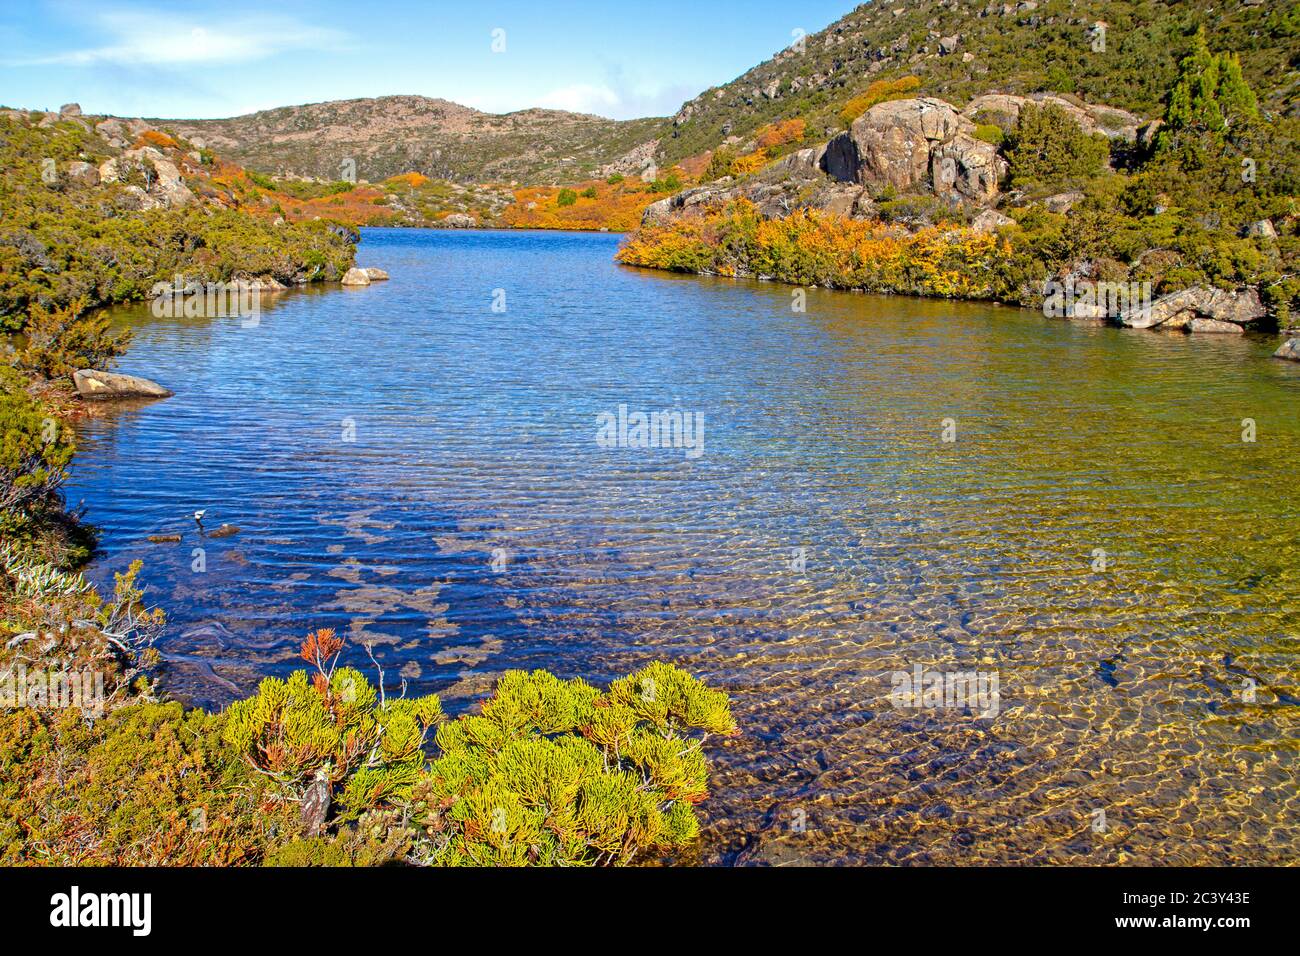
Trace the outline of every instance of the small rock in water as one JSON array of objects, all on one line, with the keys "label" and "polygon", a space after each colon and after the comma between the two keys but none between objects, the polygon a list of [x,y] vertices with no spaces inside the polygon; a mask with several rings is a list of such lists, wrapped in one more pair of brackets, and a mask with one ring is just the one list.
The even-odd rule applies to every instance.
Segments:
[{"label": "small rock in water", "polygon": [[1274,353],[1274,357],[1296,361],[1300,361],[1300,338],[1291,338],[1280,346]]},{"label": "small rock in water", "polygon": [[389,274],[384,270],[374,267],[367,267],[362,270],[371,281],[380,281],[389,279]]},{"label": "small rock in water", "polygon": [[149,535],[147,540],[153,543],[177,543],[181,541],[183,537],[179,534],[173,533],[171,534],[161,534]]},{"label": "small rock in water", "polygon": [[208,533],[207,537],[214,538],[222,538],[232,536],[238,533],[240,529],[236,526],[228,524],[223,524],[216,529]]},{"label": "small rock in water", "polygon": [[341,283],[345,286],[365,286],[371,284],[371,279],[366,270],[354,267],[349,269],[342,278]]}]

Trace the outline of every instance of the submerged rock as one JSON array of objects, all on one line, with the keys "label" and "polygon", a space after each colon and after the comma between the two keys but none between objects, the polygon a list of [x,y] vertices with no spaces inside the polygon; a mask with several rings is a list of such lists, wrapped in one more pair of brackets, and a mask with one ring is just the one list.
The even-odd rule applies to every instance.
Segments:
[{"label": "submerged rock", "polygon": [[88,400],[110,400],[134,398],[164,398],[174,395],[172,391],[150,380],[134,376],[88,369],[76,370],[73,375],[74,386],[81,397]]},{"label": "submerged rock", "polygon": [[240,529],[236,526],[228,524],[223,524],[216,529],[206,534],[210,538],[223,538],[232,536],[239,533]]}]

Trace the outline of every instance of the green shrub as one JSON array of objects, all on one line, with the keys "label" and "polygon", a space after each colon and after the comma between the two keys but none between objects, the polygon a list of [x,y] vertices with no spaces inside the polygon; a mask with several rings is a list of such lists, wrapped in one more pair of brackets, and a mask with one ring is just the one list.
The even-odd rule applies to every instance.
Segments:
[{"label": "green shrub", "polygon": [[1018,187],[1058,188],[1074,184],[1098,174],[1102,169],[1109,155],[1109,142],[1103,134],[1086,135],[1077,122],[1059,105],[1052,103],[1042,106],[1027,102],[1021,110],[1014,128],[1007,140],[1005,153],[1009,163],[1011,183]]},{"label": "green shrub", "polygon": [[27,394],[13,370],[0,368],[0,533],[15,535],[40,512],[60,506],[59,492],[74,451],[71,429],[53,417],[52,412]]},{"label": "green shrub", "polygon": [[[356,821],[355,830],[336,832],[340,845],[321,832],[277,855],[278,861],[313,861],[331,864],[357,859],[357,835],[377,826],[370,842],[401,846],[414,860],[433,865],[623,865],[648,852],[682,847],[699,832],[693,806],[707,796],[708,766],[701,747],[709,735],[735,733],[726,696],[672,666],[656,662],[600,691],[580,680],[561,680],[546,672],[507,672],[480,712],[440,726],[435,737],[438,756],[426,766],[423,748],[428,730],[444,720],[437,696],[387,700],[355,669],[334,667],[343,643],[328,630],[310,634],[302,652],[315,671],[264,680],[255,696],[228,707],[222,741],[290,801],[307,805],[310,794],[328,794],[332,827]],[[408,847],[382,815],[399,811],[412,821]]]},{"label": "green shrub", "polygon": [[426,862],[441,865],[574,865],[625,864],[648,852],[682,847],[696,837],[699,824],[692,807],[707,795],[708,766],[701,746],[708,735],[736,732],[726,697],[673,666],[657,662],[617,681],[603,694],[581,680],[561,680],[545,672],[507,672],[480,713],[440,727],[436,739],[440,753],[414,790],[416,819],[425,829],[418,852]]},{"label": "green shrub", "polygon": [[105,313],[86,314],[84,298],[62,307],[46,308],[39,304],[33,304],[25,327],[26,343],[17,353],[15,363],[17,367],[46,380],[69,376],[76,370],[86,368],[105,369],[111,360],[124,353],[132,337],[131,329],[111,331],[111,318]]},{"label": "green shrub", "polygon": [[557,195],[556,202],[558,206],[563,207],[574,205],[578,199],[577,194],[574,190],[567,188],[562,188]]}]

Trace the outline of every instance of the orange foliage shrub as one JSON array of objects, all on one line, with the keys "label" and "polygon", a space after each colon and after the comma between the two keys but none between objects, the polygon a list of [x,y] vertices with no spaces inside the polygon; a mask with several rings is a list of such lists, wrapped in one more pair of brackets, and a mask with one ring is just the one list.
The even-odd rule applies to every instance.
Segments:
[{"label": "orange foliage shrub", "polygon": [[405,173],[396,175],[388,178],[385,182],[390,183],[401,183],[413,188],[418,188],[430,182],[430,178],[427,176],[418,172],[412,171]]},{"label": "orange foliage shrub", "polygon": [[[518,228],[550,228],[584,230],[606,229],[621,232],[636,228],[647,205],[663,196],[649,190],[645,184],[628,179],[612,184],[600,179],[576,184],[567,188],[577,194],[574,202],[562,206],[557,202],[562,188],[549,186],[521,188],[515,191],[515,201],[502,212],[502,220],[505,225]],[[596,196],[587,195],[594,190]]]},{"label": "orange foliage shrub", "polygon": [[795,118],[766,125],[758,130],[756,134],[756,141],[758,148],[769,152],[781,146],[802,141],[806,132],[806,122],[801,118]]},{"label": "orange foliage shrub", "polygon": [[700,272],[729,276],[765,276],[796,284],[956,298],[989,298],[994,296],[996,267],[1009,251],[1005,241],[994,235],[947,225],[932,226],[910,233],[898,226],[850,219],[817,210],[800,210],[783,219],[763,219],[749,201],[739,200],[696,217],[680,218],[663,226],[643,228],[630,236],[618,253],[620,263],[677,271]]},{"label": "orange foliage shrub", "polygon": [[764,151],[758,151],[737,158],[731,165],[731,172],[733,176],[741,177],[755,173],[762,169],[767,164],[768,158]]},{"label": "orange foliage shrub", "polygon": [[905,76],[894,80],[878,80],[869,85],[865,91],[849,100],[839,114],[839,118],[846,127],[873,106],[886,101],[904,97],[921,86],[921,80],[914,76]]},{"label": "orange foliage shrub", "polygon": [[144,146],[151,146],[162,149],[169,148],[180,148],[180,144],[171,136],[156,130],[147,130],[141,133],[134,144],[135,148],[140,148]]}]

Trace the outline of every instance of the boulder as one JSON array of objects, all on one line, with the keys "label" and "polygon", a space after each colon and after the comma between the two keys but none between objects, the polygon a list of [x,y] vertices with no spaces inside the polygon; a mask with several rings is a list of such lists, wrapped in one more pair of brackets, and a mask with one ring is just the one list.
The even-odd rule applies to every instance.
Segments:
[{"label": "boulder", "polygon": [[1255,238],[1276,239],[1278,235],[1274,226],[1270,220],[1264,219],[1250,224],[1247,228],[1246,236]]},{"label": "boulder", "polygon": [[731,184],[731,179],[725,179],[715,183],[691,188],[649,204],[643,212],[642,225],[652,226],[663,225],[679,215],[698,214],[712,204],[726,202],[740,195],[740,190]]},{"label": "boulder", "polygon": [[153,165],[158,177],[150,192],[158,198],[168,208],[177,208],[187,205],[195,200],[195,196],[184,183],[176,165],[170,161],[162,158],[153,159]]},{"label": "boulder", "polygon": [[128,144],[127,140],[128,134],[126,127],[120,119],[108,118],[96,124],[95,129],[98,134],[107,141],[109,145],[118,148],[125,148]]},{"label": "boulder", "polygon": [[992,209],[985,209],[973,218],[971,226],[976,233],[986,233],[994,231],[1001,227],[1013,224],[1014,220]]},{"label": "boulder", "polygon": [[89,186],[97,186],[100,181],[100,174],[98,169],[90,163],[79,161],[69,163],[68,176],[71,181],[80,185]]},{"label": "boulder", "polygon": [[372,283],[370,277],[364,269],[354,267],[348,269],[342,278],[341,281],[344,286],[367,286]]},{"label": "boulder", "polygon": [[849,131],[833,137],[825,146],[820,163],[822,170],[833,178],[841,182],[852,183],[858,182],[858,170],[860,163],[860,158],[855,141]]},{"label": "boulder", "polygon": [[993,145],[974,138],[975,125],[946,102],[932,98],[911,98],[877,104],[852,123],[851,129],[828,142],[819,166],[834,179],[876,188],[891,187],[903,194],[927,188],[945,199],[988,205],[995,200],[1008,167]]},{"label": "boulder", "polygon": [[983,205],[993,202],[999,193],[999,184],[1006,176],[1008,165],[994,146],[961,132],[950,142],[937,145],[931,151],[931,182],[933,191],[940,197],[959,200],[964,199]]},{"label": "boulder", "polygon": [[374,267],[366,267],[362,270],[371,281],[380,281],[389,279],[389,274],[384,270]]},{"label": "boulder", "polygon": [[124,188],[120,203],[122,207],[128,210],[137,211],[160,208],[163,204],[137,185],[131,184]]},{"label": "boulder", "polygon": [[855,180],[863,185],[890,186],[904,192],[929,184],[932,147],[951,143],[960,131],[973,131],[973,125],[946,102],[931,97],[890,101],[873,106],[853,123],[849,132],[859,159]]},{"label": "boulder", "polygon": [[973,98],[961,113],[972,120],[978,116],[983,120],[995,123],[1008,132],[1014,126],[1020,111],[1026,103],[1051,104],[1058,106],[1076,120],[1086,133],[1102,133],[1112,139],[1121,139],[1131,142],[1137,141],[1145,121],[1132,113],[1102,104],[1079,104],[1052,94],[1038,94],[1031,97],[997,93],[991,93]]},{"label": "boulder", "polygon": [[82,114],[82,110],[79,104],[75,103],[61,105],[59,112],[62,117],[80,117]]},{"label": "boulder", "polygon": [[1201,287],[1192,287],[1158,298],[1147,308],[1123,312],[1117,317],[1120,323],[1131,328],[1183,328],[1195,332],[1219,332],[1242,331],[1244,327],[1263,317],[1266,313],[1256,289],[1250,287],[1235,291]]},{"label": "boulder", "polygon": [[152,381],[134,376],[88,369],[74,371],[73,377],[74,385],[79,395],[84,399],[97,401],[136,398],[164,398],[174,395],[172,391]]},{"label": "boulder", "polygon": [[1300,338],[1291,338],[1282,344],[1274,353],[1274,357],[1296,361],[1300,361]]},{"label": "boulder", "polygon": [[477,227],[478,223],[474,216],[463,213],[453,213],[441,220],[445,226],[453,228],[472,228]]},{"label": "boulder", "polygon": [[1085,197],[1081,191],[1068,191],[1047,197],[1042,202],[1045,208],[1050,212],[1058,214],[1064,214]]},{"label": "boulder", "polygon": [[1235,323],[1206,318],[1194,317],[1186,325],[1187,331],[1197,333],[1213,333],[1244,334],[1245,330],[1242,326]]}]

